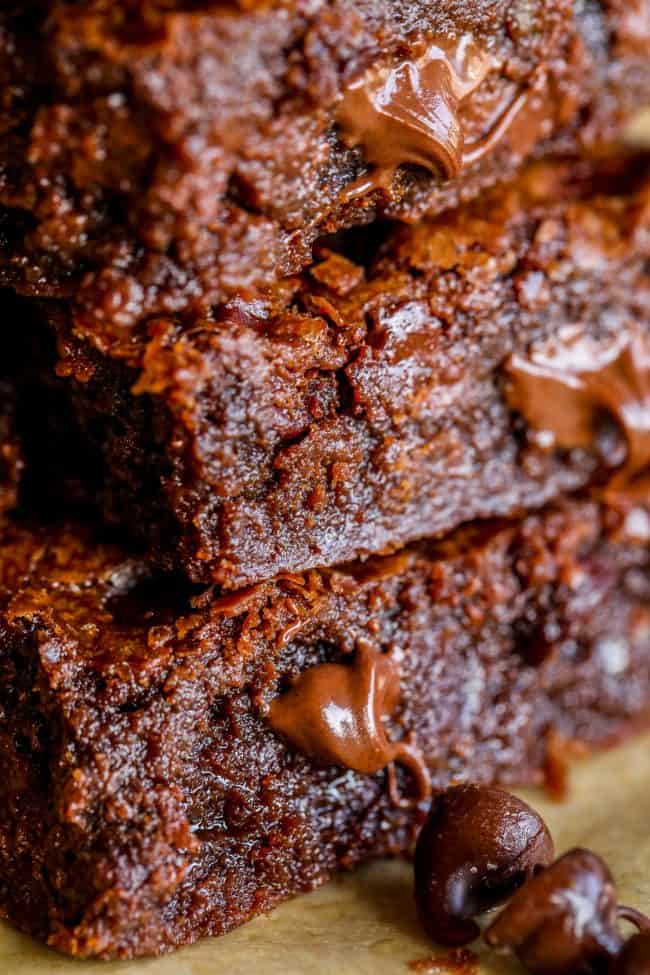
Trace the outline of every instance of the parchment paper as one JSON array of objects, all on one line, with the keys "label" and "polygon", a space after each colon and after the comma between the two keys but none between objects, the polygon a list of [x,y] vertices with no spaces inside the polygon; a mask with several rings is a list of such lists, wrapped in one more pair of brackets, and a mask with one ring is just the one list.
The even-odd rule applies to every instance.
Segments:
[{"label": "parchment paper", "polygon": [[[5,975],[98,975],[241,975],[410,975],[409,962],[441,954],[421,935],[413,908],[410,867],[402,863],[377,863],[351,876],[334,881],[318,891],[285,904],[268,917],[261,918],[220,939],[209,939],[163,959],[122,963],[75,962],[52,953],[0,923],[0,974]],[[572,768],[570,799],[558,805],[539,792],[522,793],[545,816],[560,851],[575,845],[588,845],[606,858],[618,881],[622,900],[650,912],[650,736],[645,736],[634,743],[583,762]],[[481,958],[480,975],[506,975],[519,972],[518,965],[490,955]]]}]

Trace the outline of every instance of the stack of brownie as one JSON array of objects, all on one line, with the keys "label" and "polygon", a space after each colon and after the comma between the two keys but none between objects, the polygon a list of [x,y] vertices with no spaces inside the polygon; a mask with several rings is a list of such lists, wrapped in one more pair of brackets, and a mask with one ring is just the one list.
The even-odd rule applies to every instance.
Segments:
[{"label": "stack of brownie", "polygon": [[645,0],[14,0],[0,10],[0,301],[6,325],[0,396],[0,911],[62,952],[102,958],[154,954],[230,928],[370,856],[409,854],[432,791],[453,781],[539,782],[569,754],[614,742],[650,721],[650,158],[620,138],[633,112],[650,102],[650,8]]}]

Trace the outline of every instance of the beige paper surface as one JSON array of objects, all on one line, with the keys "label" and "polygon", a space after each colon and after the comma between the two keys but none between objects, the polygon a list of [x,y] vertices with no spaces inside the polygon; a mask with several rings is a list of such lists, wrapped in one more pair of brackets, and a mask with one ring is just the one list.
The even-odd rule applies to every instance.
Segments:
[{"label": "beige paper surface", "polygon": [[[38,945],[0,923],[0,971],[5,975],[87,975],[99,972],[116,975],[409,975],[408,962],[439,953],[420,932],[412,904],[410,867],[401,863],[378,863],[278,908],[271,916],[258,919],[221,939],[210,939],[163,959],[121,963],[72,962]],[[650,912],[650,737],[646,736],[632,744],[574,766],[570,799],[562,805],[549,800],[539,791],[525,794],[546,818],[560,851],[575,845],[587,845],[606,857],[619,883],[622,900]],[[518,965],[488,955],[481,961],[480,975],[506,975],[519,972]]]}]

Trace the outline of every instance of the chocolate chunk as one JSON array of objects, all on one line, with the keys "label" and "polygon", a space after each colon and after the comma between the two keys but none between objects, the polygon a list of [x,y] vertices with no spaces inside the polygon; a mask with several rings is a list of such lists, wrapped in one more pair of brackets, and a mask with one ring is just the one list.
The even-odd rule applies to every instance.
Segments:
[{"label": "chocolate chunk", "polygon": [[475,916],[502,903],[539,869],[552,861],[553,843],[548,830],[539,815],[520,799],[497,788],[464,785],[450,788],[434,799],[428,818],[418,838],[415,857],[415,899],[423,925],[433,940],[445,945],[460,946],[474,940],[480,932]]},{"label": "chocolate chunk", "polygon": [[341,765],[365,774],[372,774],[389,768],[388,784],[391,797],[397,805],[411,803],[399,796],[394,773],[394,762],[403,765],[412,773],[416,784],[416,803],[426,799],[430,791],[429,774],[420,752],[411,739],[394,742],[389,741],[384,722],[395,711],[400,695],[399,670],[393,658],[361,643],[351,664],[327,663],[315,666],[301,674],[290,689],[271,704],[268,717],[272,728],[294,747],[321,765]]},{"label": "chocolate chunk", "polygon": [[510,903],[484,933],[485,941],[492,947],[513,951],[532,975],[576,975],[603,971],[610,958],[618,953],[623,939],[617,927],[616,888],[608,867],[595,853],[582,849],[573,849],[519,889]]}]

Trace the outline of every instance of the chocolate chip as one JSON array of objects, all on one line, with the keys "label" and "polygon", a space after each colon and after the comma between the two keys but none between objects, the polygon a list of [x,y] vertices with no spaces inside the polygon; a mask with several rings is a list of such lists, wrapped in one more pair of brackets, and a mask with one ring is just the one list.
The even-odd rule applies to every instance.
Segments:
[{"label": "chocolate chip", "polygon": [[421,920],[430,937],[438,943],[455,947],[466,944],[478,937],[480,930],[474,919],[477,915],[503,902],[540,868],[551,862],[553,855],[552,839],[542,819],[523,801],[497,788],[464,785],[450,788],[434,798],[428,817],[418,839],[415,856],[415,898]]},{"label": "chocolate chip", "polygon": [[513,951],[532,975],[588,975],[606,970],[611,958],[619,953],[623,940],[617,926],[617,895],[614,881],[605,863],[595,853],[575,848],[533,878],[515,894],[510,903],[484,933],[485,940],[490,946]]},{"label": "chocolate chip", "polygon": [[609,975],[650,975],[650,931],[634,935],[627,941],[614,961],[609,971]]}]

